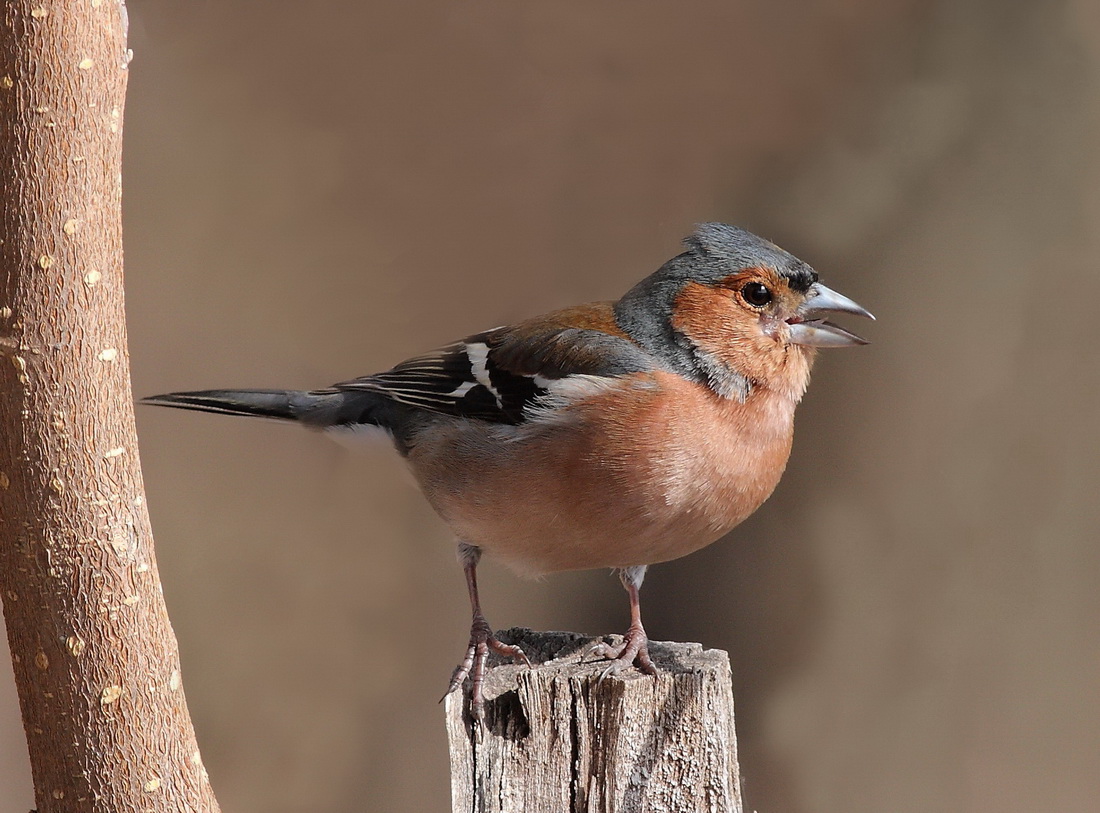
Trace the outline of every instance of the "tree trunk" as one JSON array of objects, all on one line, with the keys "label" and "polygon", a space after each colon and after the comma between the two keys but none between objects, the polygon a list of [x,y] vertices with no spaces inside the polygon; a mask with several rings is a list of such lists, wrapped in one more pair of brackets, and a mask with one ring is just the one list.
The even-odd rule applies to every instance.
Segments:
[{"label": "tree trunk", "polygon": [[214,811],[218,809],[201,762],[181,685],[178,652],[161,593],[138,459],[124,319],[121,224],[121,145],[127,62],[125,6],[116,0],[5,0],[0,29],[0,399],[0,587],[31,760],[38,811]]},{"label": "tree trunk", "polygon": [[486,724],[483,732],[469,718],[465,696],[458,691],[448,696],[446,712],[452,771],[452,810],[456,813],[641,813],[648,810],[676,813],[742,813],[729,663],[726,653],[692,644],[650,643],[650,652],[660,673],[654,678],[633,670],[600,680],[604,665],[582,661],[595,639],[572,633],[538,633],[516,628],[498,634],[503,642],[520,644],[536,666],[531,669],[498,662],[486,676]]}]

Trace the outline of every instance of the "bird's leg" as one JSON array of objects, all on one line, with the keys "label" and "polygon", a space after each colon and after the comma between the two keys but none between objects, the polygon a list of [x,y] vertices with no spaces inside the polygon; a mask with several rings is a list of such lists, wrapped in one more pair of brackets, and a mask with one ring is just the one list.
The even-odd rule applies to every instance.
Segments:
[{"label": "bird's leg", "polygon": [[445,696],[459,687],[468,676],[471,680],[471,714],[480,724],[484,718],[484,702],[482,688],[489,650],[530,666],[530,662],[520,647],[503,643],[495,637],[481,610],[476,577],[476,568],[481,556],[481,548],[460,542],[458,548],[458,554],[464,570],[472,609],[472,619],[469,645],[464,659],[454,672]]},{"label": "bird's leg", "polygon": [[648,652],[648,639],[641,620],[639,592],[647,566],[623,567],[619,572],[620,578],[629,595],[631,616],[631,623],[620,646],[613,646],[606,643],[597,644],[591,652],[595,655],[612,660],[601,676],[601,680],[609,674],[616,673],[636,665],[640,671],[654,676],[657,672]]}]

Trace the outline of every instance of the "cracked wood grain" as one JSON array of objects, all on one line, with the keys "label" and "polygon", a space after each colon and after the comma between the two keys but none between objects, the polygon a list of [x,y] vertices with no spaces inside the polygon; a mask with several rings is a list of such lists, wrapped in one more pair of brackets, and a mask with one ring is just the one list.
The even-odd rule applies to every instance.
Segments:
[{"label": "cracked wood grain", "polygon": [[632,671],[599,680],[603,667],[584,658],[596,639],[574,633],[539,633],[515,628],[498,634],[502,641],[522,645],[536,668],[497,663],[491,668],[486,683],[487,713],[485,730],[478,729],[469,717],[465,696],[458,692],[448,696],[446,711],[452,770],[452,810],[456,813],[696,813],[742,813],[729,662],[726,653],[692,644],[650,642],[651,653],[661,673],[655,678]]}]

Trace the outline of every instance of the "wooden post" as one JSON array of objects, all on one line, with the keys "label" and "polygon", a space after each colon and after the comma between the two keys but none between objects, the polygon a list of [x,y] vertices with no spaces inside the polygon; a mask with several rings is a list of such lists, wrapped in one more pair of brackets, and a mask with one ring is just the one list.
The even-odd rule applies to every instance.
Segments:
[{"label": "wooden post", "polygon": [[202,764],[182,690],[178,650],[162,597],[138,459],[124,317],[121,214],[121,148],[127,68],[126,7],[118,0],[6,0],[0,10],[0,590],[28,744],[38,813],[215,813],[218,808]]},{"label": "wooden post", "polygon": [[636,813],[659,810],[671,813],[742,813],[729,662],[726,653],[692,644],[650,642],[650,652],[661,673],[654,678],[633,670],[600,680],[604,666],[583,660],[596,639],[568,632],[536,633],[522,628],[499,632],[500,640],[522,646],[535,666],[531,669],[497,662],[486,678],[486,726],[481,731],[469,717],[466,696],[458,691],[448,697],[446,711],[452,771],[452,810],[456,813]]}]

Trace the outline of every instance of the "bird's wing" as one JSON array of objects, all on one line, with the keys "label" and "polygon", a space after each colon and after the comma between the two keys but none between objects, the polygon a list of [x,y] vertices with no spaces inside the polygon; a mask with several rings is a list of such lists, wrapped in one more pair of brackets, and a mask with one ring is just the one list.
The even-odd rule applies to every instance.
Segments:
[{"label": "bird's wing", "polygon": [[513,326],[497,328],[400,363],[388,371],[337,384],[334,389],[375,391],[398,403],[436,413],[517,425],[553,406],[618,377],[651,370],[654,360],[616,327],[607,302],[558,312]]}]

